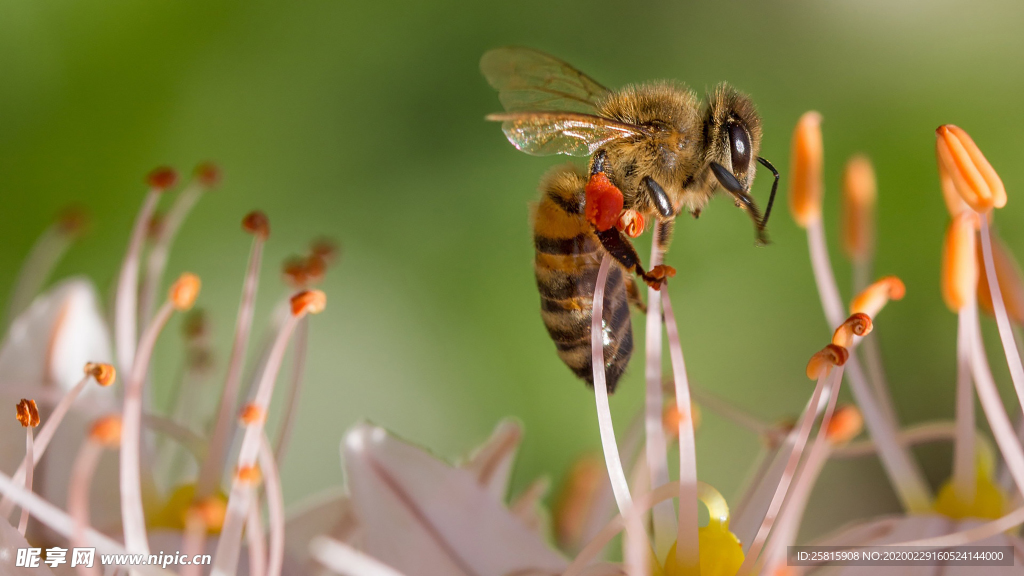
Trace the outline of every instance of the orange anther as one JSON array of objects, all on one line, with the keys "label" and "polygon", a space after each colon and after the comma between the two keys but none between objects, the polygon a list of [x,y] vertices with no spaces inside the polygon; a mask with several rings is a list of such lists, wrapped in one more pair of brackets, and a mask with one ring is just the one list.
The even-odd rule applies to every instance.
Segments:
[{"label": "orange anther", "polygon": [[865,336],[872,331],[872,322],[869,316],[863,313],[854,313],[836,329],[831,343],[846,348],[852,346],[855,336]]},{"label": "orange anther", "polygon": [[207,161],[199,164],[194,170],[194,177],[205,187],[210,188],[219,184],[222,174],[219,166],[212,162]]},{"label": "orange anther", "polygon": [[851,440],[860,434],[863,428],[863,416],[857,407],[853,405],[845,405],[837,407],[826,429],[826,438],[833,444],[843,444]]},{"label": "orange anther", "polygon": [[[685,423],[688,419],[685,414],[679,411],[677,405],[673,403],[665,406],[663,413],[663,427],[667,436],[674,437],[678,435],[679,428],[680,424]],[[701,421],[701,412],[699,408],[696,404],[691,403],[691,408],[692,422],[694,430],[699,429]]]},{"label": "orange anther", "polygon": [[953,218],[948,227],[944,239],[942,257],[941,288],[944,301],[951,311],[957,312],[970,302],[974,301],[977,291],[979,272],[978,260],[976,256],[976,234],[975,230],[978,220],[977,213],[967,210]]},{"label": "orange anther", "polygon": [[92,377],[100,385],[105,387],[111,385],[114,381],[116,377],[116,370],[113,365],[106,363],[98,363],[88,362],[84,368],[84,373]]},{"label": "orange anther", "polygon": [[269,236],[270,232],[269,219],[262,211],[256,210],[246,215],[242,222],[242,226],[243,230],[258,237],[265,241]]},{"label": "orange anther", "polygon": [[288,285],[295,288],[299,288],[307,286],[309,282],[307,263],[307,259],[297,256],[293,256],[286,259],[282,267],[282,271],[284,279]]},{"label": "orange anther", "polygon": [[199,277],[194,274],[186,272],[181,275],[171,287],[169,299],[175,308],[180,311],[186,311],[192,307],[200,291],[201,283]]},{"label": "orange anther", "polygon": [[971,138],[963,129],[951,124],[938,127],[937,132],[936,149],[938,161],[954,185],[961,198],[972,208],[979,213],[986,213],[994,207],[999,208],[1005,206],[1007,198],[1004,186],[999,176]]},{"label": "orange anther", "polygon": [[89,438],[93,441],[105,446],[111,447],[120,445],[122,424],[120,416],[116,415],[111,415],[100,418],[93,423],[90,431]]},{"label": "orange anther", "polygon": [[32,428],[38,426],[40,421],[37,407],[34,400],[22,399],[16,406],[16,418],[23,427]]},{"label": "orange anther", "polygon": [[838,346],[834,344],[828,344],[827,346],[812,356],[807,365],[806,372],[807,376],[811,379],[817,379],[828,374],[833,366],[840,366],[844,365],[849,356],[848,350],[844,347]]},{"label": "orange anther", "polygon": [[243,466],[237,469],[236,474],[238,480],[244,484],[254,485],[259,483],[262,478],[260,470],[257,466]]},{"label": "orange anther", "polygon": [[189,512],[197,516],[202,522],[208,531],[218,532],[222,527],[226,516],[227,504],[223,497],[217,496],[210,496],[199,501],[190,508]]},{"label": "orange anther", "polygon": [[253,403],[250,403],[244,406],[240,414],[240,420],[243,425],[248,425],[261,422],[265,419],[266,413],[261,407]]},{"label": "orange anther", "polygon": [[861,154],[848,160],[843,177],[842,200],[842,234],[844,251],[852,261],[862,261],[868,258],[872,252],[874,235],[874,210],[877,192],[874,170],[869,159]]},{"label": "orange anther", "polygon": [[291,308],[293,316],[300,316],[304,314],[318,314],[326,307],[326,295],[321,290],[307,290],[299,293],[291,298]]},{"label": "orange anther", "polygon": [[901,300],[905,294],[905,285],[897,276],[888,276],[880,279],[865,289],[852,300],[850,309],[851,313],[861,312],[873,318],[877,315],[889,300]]},{"label": "orange anther", "polygon": [[151,172],[147,177],[147,182],[150,187],[159,191],[165,191],[176,184],[178,178],[177,173],[174,169],[167,167],[159,167]]},{"label": "orange anther", "polygon": [[793,134],[791,146],[790,192],[789,197],[791,213],[798,225],[805,228],[814,222],[820,220],[823,189],[822,179],[823,165],[823,141],[821,130],[822,115],[812,111],[801,115]]},{"label": "orange anther", "polygon": [[340,248],[334,240],[327,238],[316,238],[311,244],[310,248],[313,255],[319,257],[327,264],[331,264],[338,256],[340,252]]}]

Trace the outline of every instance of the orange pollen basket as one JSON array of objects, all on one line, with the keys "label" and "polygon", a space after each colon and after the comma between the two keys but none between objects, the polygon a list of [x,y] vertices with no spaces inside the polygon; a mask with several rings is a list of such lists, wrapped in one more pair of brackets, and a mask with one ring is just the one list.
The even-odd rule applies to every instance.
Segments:
[{"label": "orange pollen basket", "polygon": [[22,426],[26,428],[33,428],[39,425],[40,420],[38,412],[37,406],[34,400],[26,399],[22,399],[17,405],[16,409],[17,411],[16,415],[17,419]]},{"label": "orange pollen basket", "polygon": [[632,238],[638,237],[643,233],[645,226],[645,220],[644,216],[635,210],[624,210],[616,226],[616,228]]}]

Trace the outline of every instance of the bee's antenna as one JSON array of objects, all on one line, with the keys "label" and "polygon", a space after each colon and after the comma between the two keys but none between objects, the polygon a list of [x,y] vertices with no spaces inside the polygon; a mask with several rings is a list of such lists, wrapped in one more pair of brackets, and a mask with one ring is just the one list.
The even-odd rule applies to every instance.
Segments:
[{"label": "bee's antenna", "polygon": [[772,208],[776,194],[777,188],[779,181],[779,174],[772,164],[769,161],[762,157],[758,156],[756,160],[772,172],[774,176],[774,180],[769,199],[764,216],[760,223],[760,227],[763,229],[767,224]]}]

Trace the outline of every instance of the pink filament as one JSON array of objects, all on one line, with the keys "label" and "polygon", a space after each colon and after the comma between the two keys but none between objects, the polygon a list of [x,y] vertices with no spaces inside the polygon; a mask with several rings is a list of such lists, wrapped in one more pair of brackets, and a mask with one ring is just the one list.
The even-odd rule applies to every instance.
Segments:
[{"label": "pink filament", "polygon": [[[26,453],[23,463],[26,468],[25,481],[25,487],[27,491],[32,491],[34,463],[33,446],[33,428],[27,426],[26,431]],[[23,537],[26,532],[29,515],[28,510],[23,509],[19,520],[18,531]]]},{"label": "pink filament", "polygon": [[115,343],[120,372],[127,374],[130,372],[135,355],[137,322],[137,297],[140,256],[147,229],[160,197],[160,189],[151,189],[147,194],[133,227],[126,253],[119,276],[115,304]]},{"label": "pink filament", "polygon": [[268,576],[280,576],[282,571],[284,557],[285,539],[285,518],[283,494],[277,463],[272,449],[265,434],[261,442],[259,458],[260,466],[265,482],[268,510],[268,519],[270,535],[270,542],[268,558]]},{"label": "pink filament", "polygon": [[[88,438],[80,448],[71,472],[67,504],[68,512],[74,520],[74,530],[70,541],[71,547],[85,547],[89,544],[86,535],[86,528],[90,525],[89,499],[93,477],[100,458],[103,452],[103,446]],[[101,572],[95,564],[91,568],[83,565],[75,566],[81,576],[98,576]]]}]

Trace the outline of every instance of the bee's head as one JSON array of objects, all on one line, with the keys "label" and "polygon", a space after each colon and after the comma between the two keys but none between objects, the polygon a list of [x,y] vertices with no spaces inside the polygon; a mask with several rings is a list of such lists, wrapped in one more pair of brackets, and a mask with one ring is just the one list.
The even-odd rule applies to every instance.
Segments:
[{"label": "bee's head", "polygon": [[750,194],[750,190],[756,170],[755,162],[759,162],[775,172],[769,163],[758,156],[762,137],[761,121],[751,100],[725,83],[715,88],[708,97],[704,118],[705,162],[721,186],[735,197],[738,203],[748,210],[757,228],[759,241],[763,244],[767,242],[764,229],[774,197],[775,186],[763,219]]}]

